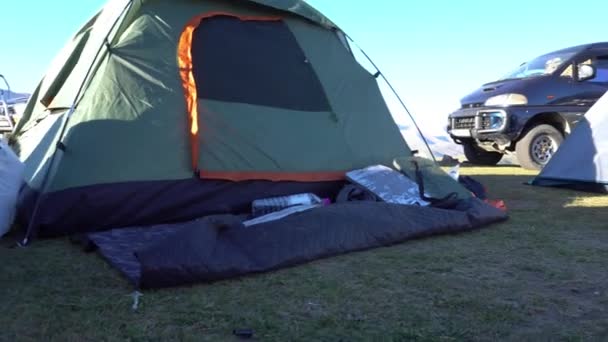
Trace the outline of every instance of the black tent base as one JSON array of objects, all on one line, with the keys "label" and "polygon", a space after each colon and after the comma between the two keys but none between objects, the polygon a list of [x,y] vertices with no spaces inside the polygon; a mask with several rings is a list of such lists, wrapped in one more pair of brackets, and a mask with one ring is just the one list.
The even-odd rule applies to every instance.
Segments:
[{"label": "black tent base", "polygon": [[567,189],[592,193],[604,194],[608,194],[608,184],[604,184],[595,182],[589,182],[570,180],[566,180],[546,178],[537,178],[525,184],[531,185],[556,188]]},{"label": "black tent base", "polygon": [[507,214],[476,199],[459,202],[457,209],[449,210],[426,207],[397,205],[377,202],[354,202],[331,205],[291,215],[281,220],[245,227],[238,216],[228,215],[208,217],[178,224],[126,228],[89,234],[88,238],[111,264],[118,269],[138,288],[147,289],[217,281],[253,273],[266,272],[340,254],[396,244],[409,240],[439,234],[457,233],[478,228],[507,219]]}]

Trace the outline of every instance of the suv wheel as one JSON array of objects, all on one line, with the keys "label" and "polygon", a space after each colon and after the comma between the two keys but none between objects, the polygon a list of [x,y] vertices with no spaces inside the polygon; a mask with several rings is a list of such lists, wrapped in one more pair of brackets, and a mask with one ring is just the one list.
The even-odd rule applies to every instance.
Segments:
[{"label": "suv wheel", "polygon": [[551,125],[542,124],[531,128],[524,135],[522,139],[517,142],[516,147],[516,153],[520,166],[526,169],[536,170],[540,170],[546,165],[562,143],[564,138],[561,132]]},{"label": "suv wheel", "polygon": [[465,156],[470,163],[480,165],[493,166],[497,164],[502,158],[503,154],[496,152],[492,152],[486,151],[480,148],[472,143],[464,143],[463,146]]}]

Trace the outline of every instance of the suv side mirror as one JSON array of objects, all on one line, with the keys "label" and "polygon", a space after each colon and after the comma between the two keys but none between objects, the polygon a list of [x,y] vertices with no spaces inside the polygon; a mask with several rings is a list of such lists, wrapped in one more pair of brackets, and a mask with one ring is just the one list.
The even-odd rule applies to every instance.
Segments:
[{"label": "suv side mirror", "polygon": [[579,64],[578,67],[578,72],[577,77],[578,81],[583,81],[595,78],[596,74],[596,70],[594,66],[586,64]]}]

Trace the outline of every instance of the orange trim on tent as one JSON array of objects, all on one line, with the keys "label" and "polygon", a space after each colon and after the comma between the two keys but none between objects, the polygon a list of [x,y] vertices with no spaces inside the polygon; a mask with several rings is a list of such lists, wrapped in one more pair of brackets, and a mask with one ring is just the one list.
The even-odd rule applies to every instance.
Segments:
[{"label": "orange trim on tent", "polygon": [[187,110],[189,116],[191,155],[192,166],[194,171],[198,171],[199,157],[199,128],[198,116],[199,112],[197,103],[198,97],[196,83],[193,73],[192,48],[192,40],[194,32],[203,20],[215,16],[226,16],[235,17],[245,21],[281,21],[282,17],[243,16],[222,12],[209,12],[195,17],[187,23],[180,37],[178,45],[178,63],[185,96]]},{"label": "orange trim on tent", "polygon": [[210,179],[225,180],[239,182],[237,181],[257,180],[280,181],[316,182],[333,181],[337,181],[344,180],[346,172],[301,172],[297,173],[285,172],[244,172],[204,171],[200,170],[199,173],[200,178]]},{"label": "orange trim on tent", "polygon": [[187,23],[180,37],[178,48],[178,59],[180,74],[184,91],[189,118],[192,166],[194,171],[198,174],[200,178],[234,181],[260,180],[279,181],[290,181],[311,182],[334,181],[345,180],[345,172],[229,172],[219,172],[199,171],[199,133],[200,129],[198,119],[199,110],[197,101],[198,97],[196,83],[193,73],[192,46],[192,41],[194,32],[200,25],[203,20],[209,18],[217,16],[227,16],[237,18],[243,21],[280,21],[284,18],[271,16],[266,17],[262,16],[244,16],[223,12],[209,12],[195,17]]}]

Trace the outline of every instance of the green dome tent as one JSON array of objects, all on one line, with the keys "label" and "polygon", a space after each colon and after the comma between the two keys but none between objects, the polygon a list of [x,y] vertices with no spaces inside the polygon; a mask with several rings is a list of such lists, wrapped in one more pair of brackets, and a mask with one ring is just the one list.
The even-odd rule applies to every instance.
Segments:
[{"label": "green dome tent", "polygon": [[[113,0],[75,35],[53,63],[32,97],[12,139],[24,163],[26,183],[19,196],[19,219],[28,229],[23,245],[34,236],[74,235],[97,250],[139,288],[161,287],[216,280],[280,268],[347,252],[383,246],[440,233],[457,233],[506,219],[506,214],[478,200],[433,164],[413,155],[392,117],[377,82],[378,73],[371,73],[358,63],[342,31],[303,1],[153,0]],[[350,171],[380,164],[398,169],[439,198],[449,193],[451,209],[349,199],[277,220],[245,227],[240,214],[248,212],[254,199],[305,192],[332,198],[344,193],[346,174]],[[412,158],[425,170],[412,174]],[[379,192],[385,191],[392,183],[382,183]]]},{"label": "green dome tent", "polygon": [[302,192],[313,192],[325,196],[333,196],[342,185],[346,171],[376,164],[392,165],[393,159],[412,155],[383,99],[376,77],[358,63],[344,33],[328,19],[303,1],[254,0],[250,1],[205,0],[193,1],[113,0],[83,26],[54,61],[33,95],[15,132],[21,158],[26,166],[26,186],[20,198],[20,220],[42,236],[52,236],[125,226],[176,222],[216,213],[246,211],[253,199]]}]

